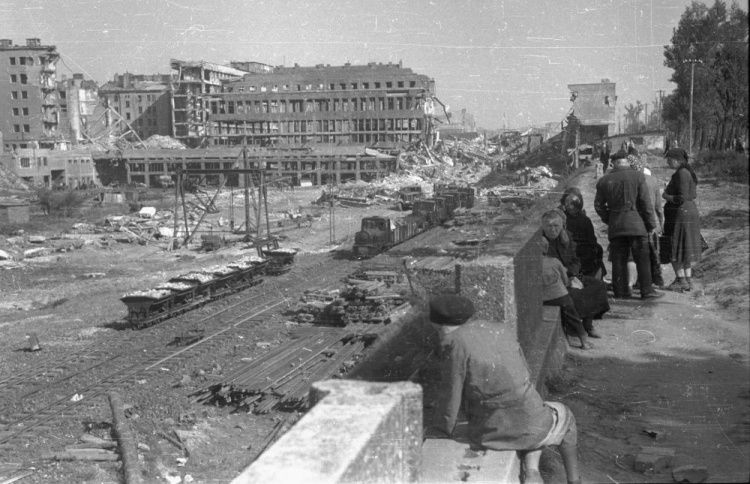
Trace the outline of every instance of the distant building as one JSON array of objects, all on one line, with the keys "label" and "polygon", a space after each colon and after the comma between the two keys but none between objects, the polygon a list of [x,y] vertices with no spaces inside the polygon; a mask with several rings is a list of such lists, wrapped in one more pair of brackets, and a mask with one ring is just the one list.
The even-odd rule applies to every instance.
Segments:
[{"label": "distant building", "polygon": [[0,223],[5,224],[20,224],[29,222],[29,203],[25,201],[2,199],[0,199]]},{"label": "distant building", "polygon": [[132,141],[138,138],[143,140],[153,135],[172,136],[172,116],[170,98],[170,88],[171,76],[167,74],[144,75],[127,73],[115,75],[112,80],[99,87],[98,95],[106,111],[104,119],[104,126],[96,126],[95,131],[100,133],[107,131],[109,135],[117,137],[126,136]]},{"label": "distant building", "polygon": [[451,113],[450,119],[438,125],[437,129],[440,134],[441,139],[447,136],[456,135],[462,133],[470,133],[476,131],[476,126],[474,116],[466,111],[466,109],[462,109],[460,113]]},{"label": "distant building", "polygon": [[591,143],[598,139],[616,134],[616,84],[604,79],[600,83],[590,84],[572,84],[568,86],[573,104],[573,114],[580,124],[580,143]]},{"label": "distant building", "polygon": [[[247,73],[242,77],[207,86],[201,92],[201,100],[209,111],[196,114],[193,123],[204,130],[200,133],[210,145],[256,145],[260,146],[322,144],[388,144],[411,143],[423,137],[426,123],[425,100],[434,94],[434,80],[416,73],[400,64],[371,64],[356,66],[347,63],[343,66],[317,65],[313,67],[275,67],[271,70],[263,68]],[[178,90],[174,90],[175,120],[179,115]],[[181,133],[175,124],[178,140]]]},{"label": "distant building", "polygon": [[57,97],[56,66],[59,56],[54,45],[42,45],[39,38],[29,38],[24,46],[14,46],[11,39],[0,39],[0,129],[3,141],[3,150],[10,151],[20,148],[53,148],[65,139],[60,130],[60,110]]},{"label": "distant building", "polygon": [[73,78],[67,78],[64,74],[57,83],[58,103],[60,110],[60,132],[74,145],[86,139],[87,133],[93,125],[97,123],[104,124],[101,120],[103,109],[99,104],[98,87],[95,81],[84,79],[83,74],[73,74]]},{"label": "distant building", "polygon": [[92,152],[88,150],[71,150],[25,149],[18,148],[13,152],[0,155],[0,162],[19,177],[35,186],[51,188],[55,187],[78,188],[84,185],[88,187],[100,185],[92,156]]},{"label": "distant building", "polygon": [[[202,61],[192,62],[172,59],[170,63],[172,75],[171,96],[172,136],[192,148],[203,146],[211,143],[208,139],[209,107],[209,99],[211,95],[221,93],[223,82],[240,79],[249,72],[241,69]],[[232,65],[239,65],[260,73],[265,72],[264,64],[252,62],[247,63],[235,62]]]}]

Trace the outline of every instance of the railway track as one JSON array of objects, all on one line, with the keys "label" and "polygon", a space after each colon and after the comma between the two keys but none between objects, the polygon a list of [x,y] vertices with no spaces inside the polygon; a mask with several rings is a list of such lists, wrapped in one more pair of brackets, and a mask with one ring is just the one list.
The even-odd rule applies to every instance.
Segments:
[{"label": "railway track", "polygon": [[[45,424],[56,418],[66,417],[70,418],[74,414],[73,409],[84,403],[92,402],[97,397],[104,395],[124,382],[163,368],[171,369],[180,366],[184,359],[192,357],[201,352],[209,352],[217,346],[223,344],[225,339],[247,332],[250,328],[243,326],[286,302],[282,297],[263,303],[252,312],[246,314],[224,328],[217,330],[188,346],[179,348],[165,347],[156,350],[136,361],[126,361],[124,366],[108,369],[107,374],[93,383],[84,386],[66,385],[71,387],[64,396],[31,411],[10,415],[10,421],[0,422],[0,446],[18,438],[33,438],[35,429],[46,429]],[[122,355],[116,355],[104,361],[101,365],[121,359]],[[53,382],[56,386],[67,380],[83,373],[76,374]]]},{"label": "railway track", "polygon": [[[153,326],[145,330],[115,335],[65,355],[43,362],[0,382],[0,392],[8,397],[0,411],[0,446],[7,446],[23,440],[29,441],[42,437],[50,437],[53,422],[57,419],[83,420],[96,409],[106,405],[105,393],[151,374],[185,367],[188,359],[197,358],[226,344],[230,340],[253,333],[253,323],[290,302],[283,292],[300,291],[308,282],[293,273],[275,279],[273,284],[263,285],[263,291],[217,310],[212,310],[210,315],[195,320],[195,312]],[[200,327],[203,332],[200,339],[185,346],[175,347],[167,344],[177,331],[186,332]],[[337,282],[347,272],[322,274],[315,280],[319,285]]]}]

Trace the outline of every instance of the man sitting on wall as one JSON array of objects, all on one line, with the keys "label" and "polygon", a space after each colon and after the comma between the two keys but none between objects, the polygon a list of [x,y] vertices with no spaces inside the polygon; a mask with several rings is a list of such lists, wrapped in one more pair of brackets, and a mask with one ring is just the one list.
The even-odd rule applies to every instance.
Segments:
[{"label": "man sitting on wall", "polygon": [[574,414],[564,405],[557,402],[544,402],[531,382],[528,367],[514,334],[504,325],[474,317],[474,305],[468,298],[450,294],[432,297],[430,301],[430,321],[440,336],[442,351],[441,380],[432,428],[427,428],[427,434],[434,436],[441,434],[453,436],[462,399],[468,419],[468,437],[474,448],[502,451],[516,450],[522,460],[523,483],[543,483],[539,469],[539,462],[543,448],[550,445],[557,446],[561,454],[569,483],[580,483],[577,459],[577,429]]}]

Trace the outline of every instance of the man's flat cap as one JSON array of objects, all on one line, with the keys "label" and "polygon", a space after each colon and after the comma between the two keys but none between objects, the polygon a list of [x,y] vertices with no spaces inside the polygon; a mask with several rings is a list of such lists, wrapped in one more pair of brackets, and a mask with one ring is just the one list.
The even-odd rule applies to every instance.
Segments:
[{"label": "man's flat cap", "polygon": [[453,326],[457,326],[462,324],[469,320],[473,315],[475,310],[473,302],[467,298],[452,294],[442,294],[444,295],[433,296],[430,300],[430,319],[432,323],[440,325]]},{"label": "man's flat cap", "polygon": [[627,158],[628,154],[625,150],[620,150],[612,155],[611,156],[611,161]]}]

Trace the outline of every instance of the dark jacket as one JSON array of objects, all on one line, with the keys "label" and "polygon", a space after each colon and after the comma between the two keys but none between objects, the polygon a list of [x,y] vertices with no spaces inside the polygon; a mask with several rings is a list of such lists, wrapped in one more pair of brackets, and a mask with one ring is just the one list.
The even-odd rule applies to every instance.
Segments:
[{"label": "dark jacket", "polygon": [[553,426],[553,411],[546,406],[531,382],[527,363],[516,340],[515,333],[507,325],[481,320],[471,320],[447,335],[443,345],[442,375],[434,421],[438,428],[449,435],[453,433],[461,404],[464,399],[469,425],[469,438],[473,444],[495,450],[531,450],[544,439]]},{"label": "dark jacket", "polygon": [[608,225],[608,236],[610,240],[617,237],[626,236],[647,236],[650,231],[656,229],[658,225],[653,208],[648,187],[643,173],[632,169],[628,166],[616,166],[611,172],[600,178],[596,185],[595,210],[603,222]]},{"label": "dark jacket", "polygon": [[593,224],[587,215],[582,211],[576,215],[566,214],[566,227],[576,245],[575,250],[581,265],[581,273],[585,275],[592,275],[602,267],[603,249],[598,243]]}]

